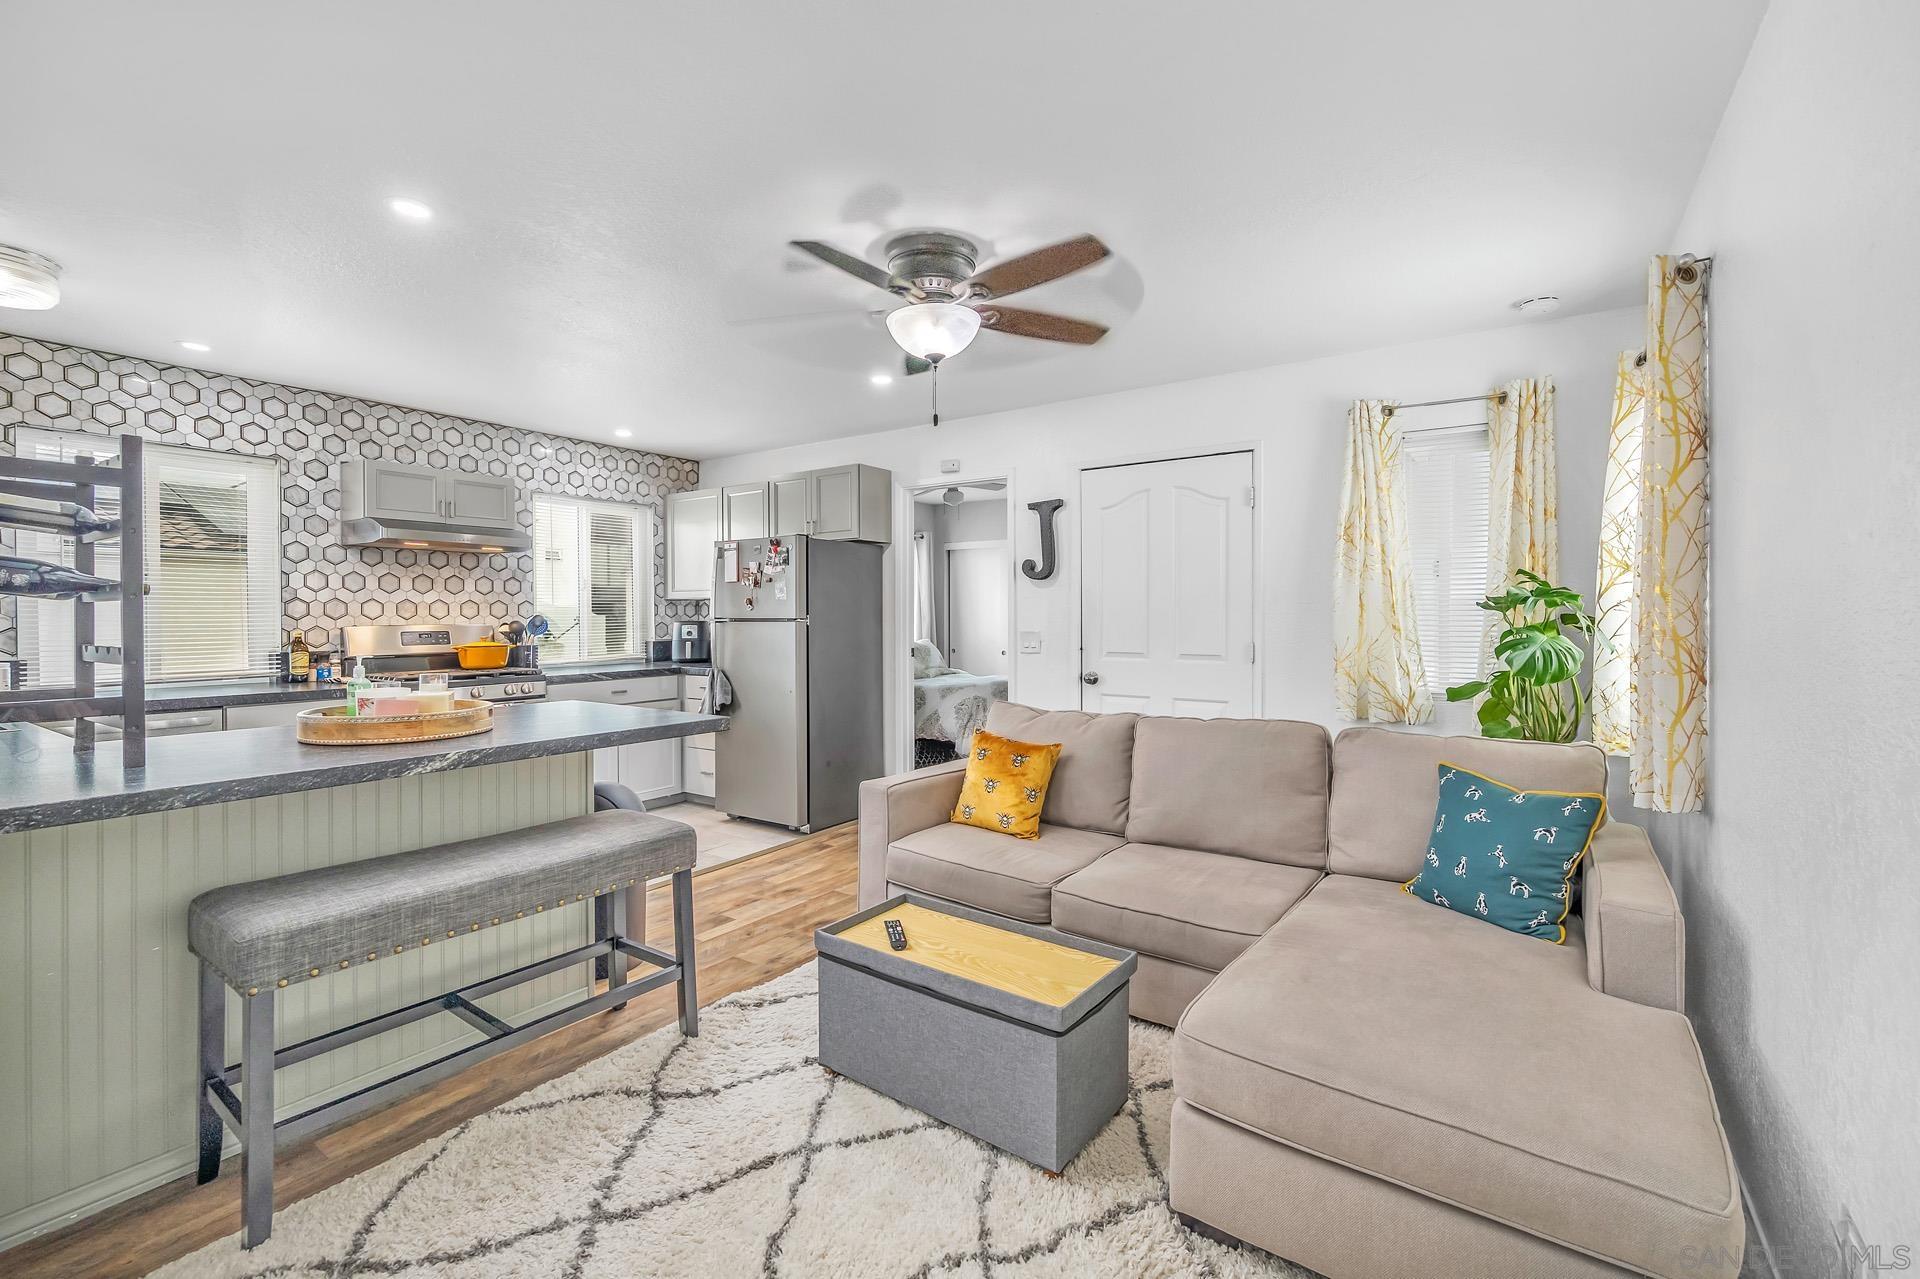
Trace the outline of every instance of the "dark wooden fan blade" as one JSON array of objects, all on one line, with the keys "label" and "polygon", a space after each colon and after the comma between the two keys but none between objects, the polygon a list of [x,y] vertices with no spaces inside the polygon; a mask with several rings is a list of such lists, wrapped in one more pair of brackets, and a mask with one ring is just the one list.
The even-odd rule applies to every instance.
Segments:
[{"label": "dark wooden fan blade", "polygon": [[904,358],[904,371],[906,375],[911,376],[926,373],[933,367],[929,361],[909,355]]},{"label": "dark wooden fan blade", "polygon": [[884,270],[822,242],[797,240],[789,242],[791,246],[879,288],[893,293],[906,288],[905,282],[897,279]]},{"label": "dark wooden fan blade", "polygon": [[976,274],[966,282],[971,288],[990,297],[1001,297],[1063,277],[1093,264],[1109,255],[1109,249],[1093,235],[1083,235],[1000,263]]},{"label": "dark wooden fan blade", "polygon": [[1107,334],[1108,328],[1099,324],[1052,314],[991,304],[983,304],[977,307],[982,319],[982,327],[1018,336],[1079,344],[1094,344]]}]

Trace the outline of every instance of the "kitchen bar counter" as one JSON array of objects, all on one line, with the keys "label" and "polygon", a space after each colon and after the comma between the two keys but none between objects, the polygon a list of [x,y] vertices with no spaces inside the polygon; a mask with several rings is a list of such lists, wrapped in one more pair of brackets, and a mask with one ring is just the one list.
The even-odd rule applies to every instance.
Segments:
[{"label": "kitchen bar counter", "polygon": [[[148,683],[146,704],[150,714],[239,706],[338,700],[344,695],[339,687],[287,683],[274,679],[238,679],[173,683]],[[556,665],[542,672],[549,686],[656,675],[709,674],[712,665],[706,662],[639,661],[630,659],[618,661]]]},{"label": "kitchen bar counter", "polygon": [[[150,737],[144,769],[123,771],[118,741],[76,758],[71,739],[35,726],[0,726],[0,1082],[0,1249],[193,1170],[197,1161],[197,977],[187,942],[190,901],[210,888],[483,836],[518,832],[536,854],[546,825],[594,811],[597,754],[722,730],[724,718],[585,699],[499,704],[490,733],[437,742],[357,746],[301,745],[291,725]],[[289,1044],[581,946],[592,935],[591,905],[579,900],[313,978],[284,991],[276,1010],[278,1041]],[[276,1072],[276,1105],[282,1116],[400,1074],[478,1037],[463,1018],[438,1016]],[[592,991],[591,963],[562,969],[484,1000],[490,1014],[520,1025]],[[644,942],[644,907],[629,912],[628,934]]]},{"label": "kitchen bar counter", "polygon": [[30,725],[0,733],[0,834],[459,769],[724,730],[724,717],[589,702],[557,701],[497,706],[494,727],[489,733],[446,741],[356,746],[302,744],[288,726],[150,738],[145,768],[128,772],[121,767],[119,742],[100,743],[90,758],[74,756],[71,739]]}]

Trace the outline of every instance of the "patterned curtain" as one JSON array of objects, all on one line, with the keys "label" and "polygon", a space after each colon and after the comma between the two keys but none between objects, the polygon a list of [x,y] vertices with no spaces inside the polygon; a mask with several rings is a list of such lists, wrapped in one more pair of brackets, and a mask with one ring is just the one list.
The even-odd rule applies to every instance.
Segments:
[{"label": "patterned curtain", "polygon": [[1335,648],[1334,687],[1336,708],[1344,717],[1365,721],[1422,723],[1432,718],[1433,708],[1419,645],[1410,582],[1410,556],[1398,432],[1382,401],[1355,401],[1350,410],[1345,483],[1340,512],[1334,599]]},{"label": "patterned curtain", "polygon": [[1630,754],[1633,740],[1632,714],[1634,589],[1639,543],[1640,467],[1645,428],[1644,355],[1629,351],[1619,355],[1603,496],[1602,521],[1594,607],[1602,642],[1594,647],[1590,700],[1593,740],[1610,754]]},{"label": "patterned curtain", "polygon": [[[1558,573],[1555,387],[1552,378],[1513,380],[1488,400],[1489,476],[1488,591],[1497,593],[1513,583],[1516,570],[1527,569],[1557,582]],[[1493,642],[1501,622],[1490,614],[1484,642],[1483,668],[1490,662]]]},{"label": "patterned curtain", "polygon": [[1698,811],[1705,801],[1707,724],[1707,623],[1709,426],[1706,408],[1706,264],[1660,255],[1650,262],[1645,364],[1623,355],[1616,399],[1600,551],[1601,626],[1617,651],[1595,657],[1595,739],[1612,751],[1628,753],[1635,806],[1666,812]]}]

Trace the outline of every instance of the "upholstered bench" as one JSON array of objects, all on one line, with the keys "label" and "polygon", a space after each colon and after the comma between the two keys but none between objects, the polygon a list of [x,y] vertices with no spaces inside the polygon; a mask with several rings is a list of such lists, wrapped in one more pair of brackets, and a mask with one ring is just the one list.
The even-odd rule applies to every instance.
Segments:
[{"label": "upholstered bench", "polygon": [[[274,1141],[309,1135],[492,1056],[668,983],[677,983],[682,1033],[697,1035],[691,884],[696,834],[681,823],[622,808],[495,835],[218,888],[197,896],[189,907],[189,946],[200,959],[200,1050],[199,1181],[208,1182],[218,1174],[224,1121],[241,1140],[246,1248],[257,1246],[271,1234]],[[590,899],[593,903],[594,941],[569,951],[281,1049],[273,1047],[275,993],[288,986]],[[387,1080],[275,1122],[273,1071],[443,1012],[467,1020],[487,1038]],[[598,960],[605,963],[609,989],[523,1025],[512,1026],[479,1006],[475,1000],[550,973]],[[629,890],[638,898],[648,879],[671,874],[676,954],[668,954],[625,937]],[[243,1012],[241,1061],[225,1063],[225,985],[241,993]],[[626,976],[628,959],[643,960],[660,970],[629,982]]]}]

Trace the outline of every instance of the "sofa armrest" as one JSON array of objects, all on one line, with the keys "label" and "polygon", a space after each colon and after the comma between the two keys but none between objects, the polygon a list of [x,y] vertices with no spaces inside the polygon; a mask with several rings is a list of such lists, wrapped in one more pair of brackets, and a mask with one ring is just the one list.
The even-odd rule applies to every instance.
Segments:
[{"label": "sofa armrest", "polygon": [[1684,1012],[1685,970],[1685,926],[1673,889],[1643,829],[1623,822],[1608,821],[1595,836],[1585,863],[1583,894],[1584,929],[1590,984],[1596,990],[1641,1004]]},{"label": "sofa armrest", "polygon": [[964,783],[965,758],[910,772],[864,781],[859,788],[859,907],[864,909],[885,900],[887,883],[885,865],[887,846],[898,837],[947,822]]}]

